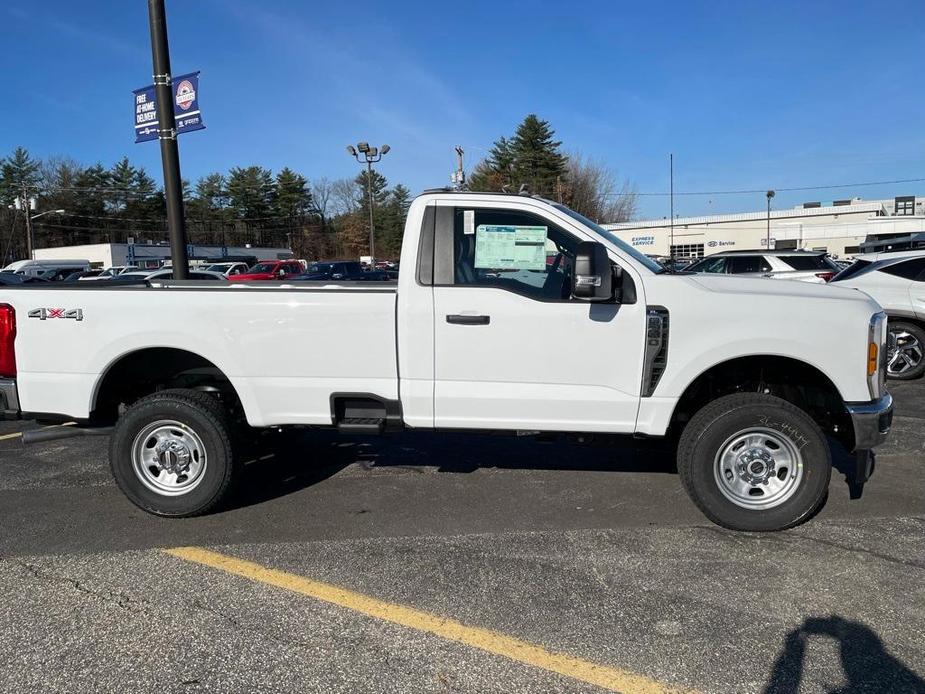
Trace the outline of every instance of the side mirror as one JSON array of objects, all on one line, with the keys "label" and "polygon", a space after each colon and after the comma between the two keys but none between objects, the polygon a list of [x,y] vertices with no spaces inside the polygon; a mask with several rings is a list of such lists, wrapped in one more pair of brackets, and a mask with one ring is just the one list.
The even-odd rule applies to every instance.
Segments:
[{"label": "side mirror", "polygon": [[604,245],[598,242],[584,241],[579,244],[576,252],[572,277],[572,297],[589,301],[606,301],[614,299],[612,268],[607,251]]},{"label": "side mirror", "polygon": [[285,269],[280,268],[277,272],[277,277],[282,278],[286,276],[286,272]]}]

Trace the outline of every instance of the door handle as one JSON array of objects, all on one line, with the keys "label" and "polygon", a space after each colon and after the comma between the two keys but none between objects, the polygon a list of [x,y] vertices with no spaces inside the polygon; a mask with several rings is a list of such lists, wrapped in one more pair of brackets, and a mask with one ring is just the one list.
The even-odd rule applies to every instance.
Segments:
[{"label": "door handle", "polygon": [[446,321],[451,324],[466,325],[488,325],[490,322],[490,316],[486,315],[476,315],[455,314],[451,315],[446,315]]}]

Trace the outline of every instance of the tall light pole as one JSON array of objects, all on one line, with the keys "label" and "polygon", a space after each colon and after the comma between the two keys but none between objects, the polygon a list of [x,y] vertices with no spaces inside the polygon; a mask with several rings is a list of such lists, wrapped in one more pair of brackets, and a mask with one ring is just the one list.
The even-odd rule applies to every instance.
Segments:
[{"label": "tall light pole", "polygon": [[767,221],[766,244],[766,250],[770,250],[770,222],[771,200],[775,195],[775,190],[768,190],[766,194],[767,202]]},{"label": "tall light pole", "polygon": [[188,267],[187,242],[174,106],[174,95],[170,62],[165,6],[163,0],[148,0],[148,6],[158,125],[158,137],[160,143],[173,273],[175,279],[188,279]]},{"label": "tall light pole", "polygon": [[389,145],[385,144],[378,148],[369,146],[367,142],[359,142],[356,146],[348,145],[347,150],[360,164],[367,163],[367,179],[369,215],[369,232],[370,264],[371,268],[375,269],[374,223],[373,211],[374,201],[373,188],[372,165],[380,161],[382,157],[390,151]]},{"label": "tall light pole", "polygon": [[65,209],[57,209],[55,210],[50,210],[33,215],[30,215],[27,210],[26,216],[27,224],[27,231],[29,244],[29,251],[30,259],[35,260],[35,243],[33,221],[47,214],[65,214]]}]

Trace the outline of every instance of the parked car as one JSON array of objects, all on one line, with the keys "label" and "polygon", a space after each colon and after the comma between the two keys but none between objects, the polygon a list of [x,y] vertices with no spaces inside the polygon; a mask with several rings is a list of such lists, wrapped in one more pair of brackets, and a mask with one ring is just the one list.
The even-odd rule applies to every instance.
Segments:
[{"label": "parked car", "polygon": [[143,271],[143,269],[133,265],[129,265],[125,266],[111,266],[103,270],[98,274],[97,279],[101,280],[112,279],[123,273],[128,272]]},{"label": "parked car", "polygon": [[[789,528],[812,518],[826,500],[833,465],[829,437],[855,452],[848,479],[862,485],[874,468],[870,449],[885,441],[891,427],[892,399],[885,386],[886,315],[869,295],[837,287],[670,273],[607,230],[562,205],[532,196],[443,191],[421,195],[410,205],[403,237],[399,286],[363,282],[319,284],[282,283],[268,291],[253,285],[224,283],[207,292],[188,286],[134,288],[130,300],[112,284],[0,288],[0,411],[9,418],[39,412],[46,421],[75,421],[78,426],[25,433],[24,442],[85,435],[111,425],[110,465],[119,488],[142,510],[168,517],[197,515],[219,507],[242,472],[241,435],[253,428],[322,427],[369,435],[398,430],[586,432],[644,437],[678,436],[677,465],[685,490],[708,518],[725,527],[756,532]],[[546,248],[556,253],[560,262],[546,263]]]},{"label": "parked car", "polygon": [[369,272],[365,271],[359,261],[323,261],[309,263],[305,272],[291,279],[302,281],[320,281],[363,280]]},{"label": "parked car", "polygon": [[221,273],[226,277],[235,277],[246,274],[248,273],[249,269],[248,264],[241,262],[225,262],[221,263],[215,263],[203,268],[208,271]]},{"label": "parked car", "polygon": [[31,276],[17,274],[12,272],[0,271],[0,286],[16,286],[31,283],[43,283],[47,280]]},{"label": "parked car", "polygon": [[840,270],[839,266],[828,257],[827,253],[819,251],[793,250],[789,251],[731,251],[714,254],[701,259],[685,268],[685,272],[720,274],[731,274],[819,283],[824,283],[832,279]]},{"label": "parked car", "polygon": [[90,270],[88,271],[82,271],[74,272],[67,276],[63,281],[70,282],[74,282],[82,280],[98,279],[102,271],[100,270]]},{"label": "parked car", "polygon": [[260,262],[248,269],[246,273],[240,274],[233,278],[235,282],[264,281],[291,279],[295,276],[303,274],[304,268],[302,264],[297,260],[270,260]]},{"label": "parked car", "polygon": [[888,329],[891,337],[887,370],[889,378],[908,380],[920,377],[925,373],[925,250],[885,252],[858,255],[854,264],[840,272],[831,282],[837,286],[859,289],[870,296],[882,306],[889,318]]},{"label": "parked car", "polygon": [[61,281],[74,272],[90,270],[90,261],[77,259],[79,260],[25,260],[12,263],[4,269],[20,275],[35,277],[51,281]]},{"label": "parked car", "polygon": [[[125,280],[136,280],[141,279],[149,281],[164,281],[173,279],[173,271],[171,267],[159,270],[151,271],[135,271],[122,273],[113,279],[118,281]],[[203,270],[191,270],[188,274],[188,279],[195,280],[227,281],[227,279],[222,273]]]}]

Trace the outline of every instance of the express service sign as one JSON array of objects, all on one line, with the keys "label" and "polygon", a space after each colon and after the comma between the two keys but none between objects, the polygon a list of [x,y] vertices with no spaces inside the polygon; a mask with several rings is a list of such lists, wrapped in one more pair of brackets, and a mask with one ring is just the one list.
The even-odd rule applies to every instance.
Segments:
[{"label": "express service sign", "polygon": [[[174,111],[178,134],[198,130],[205,129],[199,107],[199,71],[175,77],[172,81],[172,89],[174,97]],[[157,118],[155,89],[154,84],[134,91],[135,127],[136,143],[158,139],[158,122]]]}]

